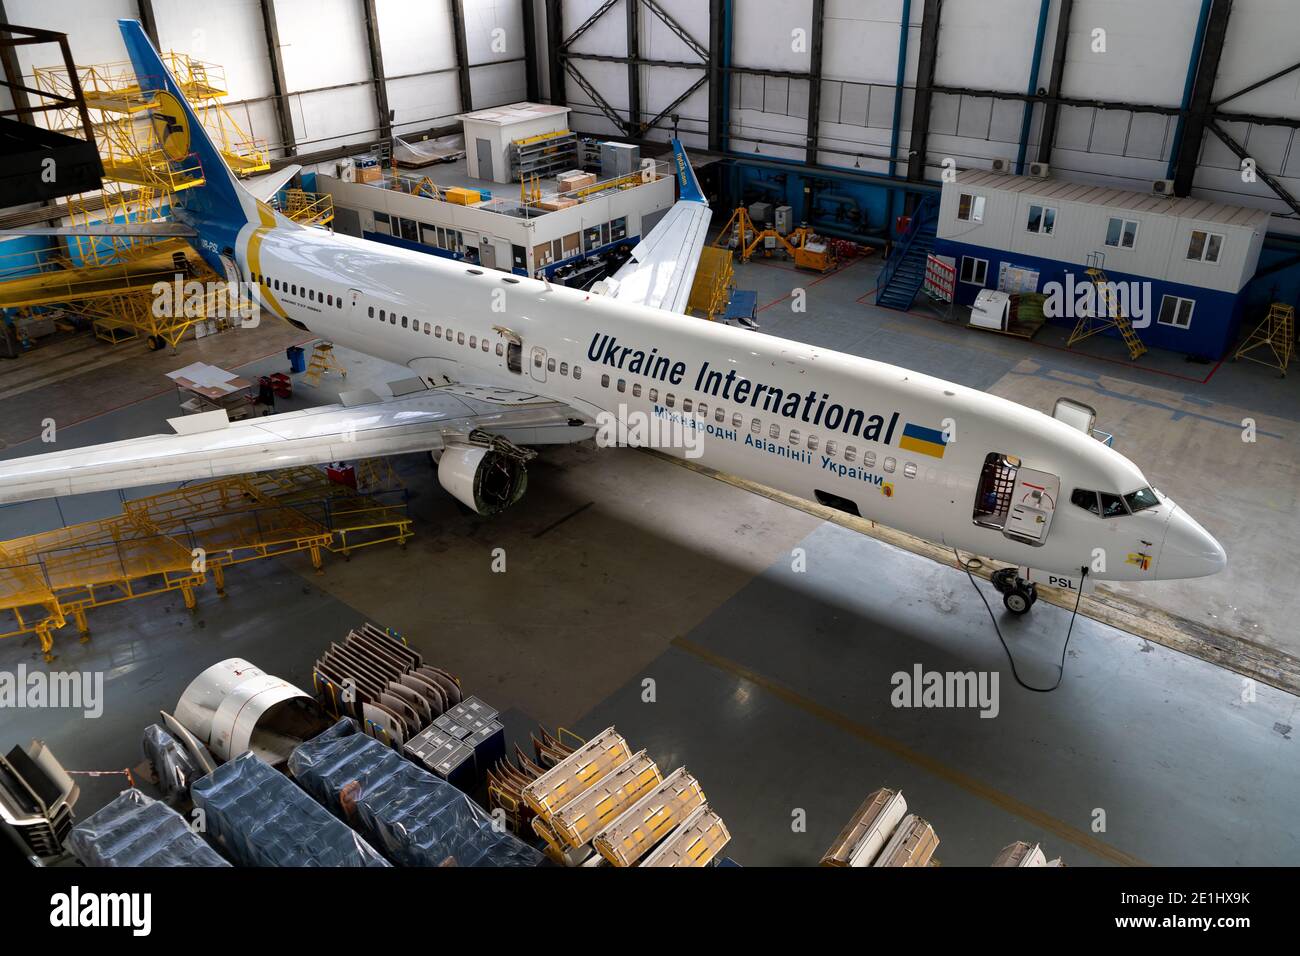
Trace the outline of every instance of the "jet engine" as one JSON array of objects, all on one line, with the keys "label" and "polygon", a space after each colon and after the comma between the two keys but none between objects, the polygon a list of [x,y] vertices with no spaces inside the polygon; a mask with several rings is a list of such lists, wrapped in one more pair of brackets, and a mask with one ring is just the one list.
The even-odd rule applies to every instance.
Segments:
[{"label": "jet engine", "polygon": [[478,514],[488,516],[496,514],[518,501],[524,494],[527,484],[526,463],[535,453],[517,447],[503,439],[495,438],[484,444],[449,444],[443,451],[437,465],[438,481],[447,492]]}]

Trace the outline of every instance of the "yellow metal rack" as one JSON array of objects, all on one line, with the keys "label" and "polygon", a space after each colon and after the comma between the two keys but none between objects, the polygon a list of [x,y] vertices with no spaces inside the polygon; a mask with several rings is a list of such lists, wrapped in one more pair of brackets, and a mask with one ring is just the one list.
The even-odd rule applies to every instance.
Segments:
[{"label": "yellow metal rack", "polygon": [[88,638],[87,612],[91,609],[179,590],[188,609],[197,607],[197,591],[211,574],[219,594],[224,594],[226,568],[252,561],[304,552],[319,572],[324,550],[348,556],[357,549],[388,542],[403,544],[414,534],[403,491],[366,495],[329,480],[319,468],[303,467],[269,473],[220,479],[125,502],[119,515],[0,543],[0,638],[36,634],[47,661],[52,659],[53,633],[74,621],[84,641]]}]

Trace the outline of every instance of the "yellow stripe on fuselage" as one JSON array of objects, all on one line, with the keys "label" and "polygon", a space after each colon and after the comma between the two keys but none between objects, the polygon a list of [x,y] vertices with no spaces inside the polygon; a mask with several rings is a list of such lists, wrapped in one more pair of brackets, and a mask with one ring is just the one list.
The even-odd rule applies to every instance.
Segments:
[{"label": "yellow stripe on fuselage", "polygon": [[260,258],[262,242],[266,234],[276,225],[273,211],[264,203],[258,200],[257,205],[258,214],[262,225],[250,234],[247,247],[247,256],[250,272],[257,276],[259,291],[263,299],[279,317],[286,318],[287,314],[272,292],[270,286],[265,280]]},{"label": "yellow stripe on fuselage", "polygon": [[899,446],[903,449],[938,458],[944,458],[945,445],[939,443],[922,440],[905,435],[900,439]]}]

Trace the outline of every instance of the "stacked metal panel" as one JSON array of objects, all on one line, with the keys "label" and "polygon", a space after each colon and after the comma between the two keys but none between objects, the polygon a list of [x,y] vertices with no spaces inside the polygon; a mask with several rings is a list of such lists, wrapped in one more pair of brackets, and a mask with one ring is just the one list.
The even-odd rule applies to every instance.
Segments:
[{"label": "stacked metal panel", "polygon": [[333,643],[313,668],[313,682],[317,695],[335,717],[351,717],[357,720],[365,732],[390,745],[401,746],[462,700],[459,681],[441,669],[424,664],[422,657],[399,639],[380,627],[367,623],[350,632],[341,643]]},{"label": "stacked metal panel", "polygon": [[534,813],[531,827],[547,844],[549,855],[567,865],[593,865],[604,861],[616,866],[708,866],[716,859],[731,837],[721,819],[708,805],[697,781],[682,768],[665,778],[644,750],[632,755],[626,741],[611,726],[523,787],[520,795]]},{"label": "stacked metal panel", "polygon": [[834,867],[869,866],[875,859],[907,812],[907,803],[901,792],[882,788],[868,796],[839,834],[822,858],[820,865]]},{"label": "stacked metal panel", "polygon": [[301,786],[325,807],[359,831],[396,864],[410,866],[535,866],[542,862],[542,855],[510,834],[495,828],[493,819],[456,788],[360,732],[354,721],[345,718],[321,736],[298,747],[289,760],[290,771]]},{"label": "stacked metal panel", "polygon": [[202,810],[207,831],[238,866],[339,866],[356,867],[389,866],[382,856],[358,834],[339,821],[293,782],[248,751],[192,784],[191,793],[196,807]]},{"label": "stacked metal panel", "polygon": [[697,780],[684,768],[679,768],[593,837],[593,847],[612,865],[624,867],[632,866],[649,850],[705,803],[704,793]]},{"label": "stacked metal panel", "polygon": [[79,860],[88,867],[226,867],[230,865],[190,829],[184,818],[161,801],[157,801],[133,788],[123,792],[112,802],[74,827],[69,838],[69,847]]},{"label": "stacked metal panel", "polygon": [[663,840],[641,863],[641,867],[705,867],[711,864],[730,840],[730,834],[719,815],[706,804],[695,811]]},{"label": "stacked metal panel", "polygon": [[1049,861],[1039,844],[1033,844],[1023,841],[1017,841],[1003,848],[992,863],[993,867],[1029,868],[1042,867],[1064,867],[1065,865],[1059,857]]}]

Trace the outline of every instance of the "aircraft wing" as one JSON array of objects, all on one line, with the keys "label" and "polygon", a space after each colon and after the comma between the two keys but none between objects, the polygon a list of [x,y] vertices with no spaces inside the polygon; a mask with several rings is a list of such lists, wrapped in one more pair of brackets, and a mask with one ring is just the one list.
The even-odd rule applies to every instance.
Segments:
[{"label": "aircraft wing", "polygon": [[650,233],[634,248],[631,258],[609,279],[605,280],[606,295],[624,302],[636,303],[680,313],[685,313],[698,264],[700,253],[706,240],[711,211],[707,205],[693,201],[677,201]]},{"label": "aircraft wing", "polygon": [[25,227],[9,229],[0,229],[0,237],[19,236],[113,237],[178,237],[191,238],[199,235],[194,228],[183,223],[167,221],[152,222],[112,223],[107,222],[45,227]]},{"label": "aircraft wing", "polygon": [[685,312],[712,214],[681,143],[673,138],[672,144],[679,199],[635,248],[629,260],[610,278],[603,280],[603,294],[624,302],[636,303],[680,313]]},{"label": "aircraft wing", "polygon": [[440,449],[475,430],[529,444],[563,443],[591,436],[591,427],[570,407],[535,394],[485,386],[455,386],[361,404],[338,404],[232,422],[220,411],[169,419],[176,434],[149,436],[64,451],[0,461],[0,504],[172,482],[197,480],[311,464]]}]

